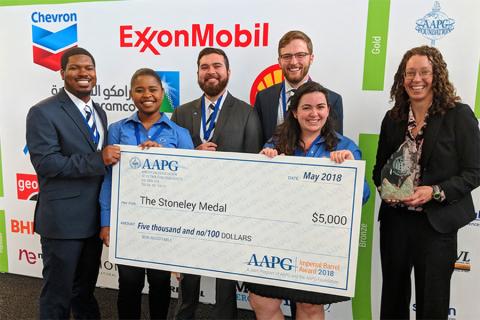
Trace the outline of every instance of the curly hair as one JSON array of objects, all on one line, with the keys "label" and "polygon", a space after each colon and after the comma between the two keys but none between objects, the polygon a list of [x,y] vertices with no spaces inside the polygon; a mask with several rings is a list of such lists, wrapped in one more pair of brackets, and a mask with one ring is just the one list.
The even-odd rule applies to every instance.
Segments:
[{"label": "curly hair", "polygon": [[390,91],[390,97],[394,105],[390,112],[391,118],[399,120],[403,120],[407,118],[409,109],[410,101],[409,97],[404,87],[405,73],[408,60],[415,55],[426,56],[432,65],[433,75],[432,87],[433,93],[433,98],[432,105],[429,110],[430,115],[438,113],[444,114],[447,110],[455,107],[455,102],[460,100],[453,85],[449,80],[447,66],[440,51],[436,48],[428,46],[421,46],[410,49],[405,53],[394,77],[394,82]]},{"label": "curly hair", "polygon": [[[298,120],[294,117],[293,113],[297,111],[301,99],[305,94],[317,92],[324,93],[329,110],[330,106],[328,99],[328,91],[318,83],[313,81],[308,81],[299,87],[292,98],[291,103],[284,122],[278,126],[273,135],[272,139],[278,152],[288,155],[293,155],[297,148],[304,150],[305,148],[305,144],[301,139],[301,129]],[[329,116],[321,130],[320,134],[325,140],[328,151],[333,151],[338,143],[338,138],[334,129],[334,124],[332,120]]]}]

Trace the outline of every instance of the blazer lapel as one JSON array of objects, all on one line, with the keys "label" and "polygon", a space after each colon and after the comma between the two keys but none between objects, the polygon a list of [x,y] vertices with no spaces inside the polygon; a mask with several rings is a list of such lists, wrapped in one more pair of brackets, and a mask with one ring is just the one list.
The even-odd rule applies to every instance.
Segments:
[{"label": "blazer lapel", "polygon": [[439,131],[443,122],[444,116],[440,114],[435,115],[430,117],[427,121],[427,126],[425,131],[424,140],[422,151],[421,159],[420,163],[422,167],[425,167],[429,160],[437,140]]},{"label": "blazer lapel", "polygon": [[[59,99],[62,103],[61,106],[81,132],[93,150],[96,150],[96,147],[93,141],[89,130],[83,116],[80,112],[75,104],[71,100],[68,96],[63,89],[59,94]],[[102,124],[103,126],[103,119]]]},{"label": "blazer lapel", "polygon": [[273,101],[275,101],[275,103],[271,104],[270,107],[273,110],[269,114],[273,115],[272,123],[275,123],[274,128],[275,129],[278,117],[279,105],[280,97],[281,95],[282,83],[285,83],[283,82],[279,84],[278,84],[273,93],[274,96],[270,99],[268,100]]},{"label": "blazer lapel", "polygon": [[232,95],[228,92],[226,94],[225,100],[220,111],[220,113],[216,122],[214,131],[213,136],[211,140],[212,142],[216,142],[221,132],[224,127],[228,122],[228,118],[231,112],[233,105],[234,100]]}]

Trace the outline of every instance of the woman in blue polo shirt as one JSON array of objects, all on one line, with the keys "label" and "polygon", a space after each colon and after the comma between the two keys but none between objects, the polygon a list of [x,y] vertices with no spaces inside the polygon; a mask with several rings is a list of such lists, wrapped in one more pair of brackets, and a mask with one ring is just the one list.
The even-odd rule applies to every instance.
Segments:
[{"label": "woman in blue polo shirt", "polygon": [[[171,121],[167,116],[159,111],[164,97],[164,91],[161,80],[155,71],[147,68],[136,70],[131,79],[131,88],[130,93],[133,101],[138,111],[129,117],[114,123],[108,129],[108,144],[137,145],[142,148],[159,147],[189,149],[193,149],[193,144],[189,132]],[[117,304],[119,319],[140,319],[141,313],[141,293],[144,286],[145,270],[149,284],[149,303],[151,319],[167,319],[170,301],[170,272],[122,265],[118,265],[119,279],[119,288]],[[110,169],[105,177],[100,194],[101,218],[101,228],[100,237],[106,246],[109,246],[110,220],[111,181],[112,177]]]},{"label": "woman in blue polo shirt", "polygon": [[[298,88],[293,97],[284,123],[278,126],[272,138],[264,147],[261,153],[273,158],[279,154],[308,157],[327,157],[338,163],[348,160],[361,159],[361,152],[353,141],[335,132],[333,128],[333,123],[329,115],[330,109],[328,101],[328,91],[316,82],[309,81]],[[350,299],[345,297],[272,286],[248,283],[246,287],[250,290],[249,300],[257,319],[284,319],[280,306],[282,299],[288,299],[296,302],[296,319],[324,319],[324,310],[323,305]],[[370,193],[367,183],[364,181],[363,204],[367,201]]]}]

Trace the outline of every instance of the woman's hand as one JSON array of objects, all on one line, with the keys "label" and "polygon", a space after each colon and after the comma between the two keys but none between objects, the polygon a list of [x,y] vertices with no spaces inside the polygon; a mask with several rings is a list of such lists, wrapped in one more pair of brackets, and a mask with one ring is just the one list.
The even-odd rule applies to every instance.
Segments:
[{"label": "woman's hand", "polygon": [[151,148],[152,147],[159,147],[163,146],[155,141],[147,140],[139,145],[139,146],[142,150]]},{"label": "woman's hand", "polygon": [[414,188],[414,193],[410,197],[403,199],[403,203],[408,206],[414,206],[412,207],[420,206],[426,203],[432,199],[433,189],[431,186],[419,186]]},{"label": "woman's hand", "polygon": [[347,150],[338,150],[336,151],[332,151],[330,154],[330,159],[335,162],[337,163],[341,163],[345,161],[346,160],[354,160],[354,157],[351,151]]},{"label": "woman's hand", "polygon": [[109,247],[110,235],[110,227],[108,226],[106,227],[101,227],[100,233],[99,236],[101,240],[102,240],[105,245],[105,246]]},{"label": "woman's hand", "polygon": [[260,151],[260,154],[266,155],[268,157],[272,158],[278,156],[278,151],[276,149],[268,148],[264,148],[264,149]]}]

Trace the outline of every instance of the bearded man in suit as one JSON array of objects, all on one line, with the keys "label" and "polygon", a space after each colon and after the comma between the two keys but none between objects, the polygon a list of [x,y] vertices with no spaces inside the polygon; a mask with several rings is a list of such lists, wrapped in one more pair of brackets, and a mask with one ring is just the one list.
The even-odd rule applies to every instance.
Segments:
[{"label": "bearded man in suit", "polygon": [[[311,39],[302,31],[294,30],[288,32],[279,40],[278,49],[278,63],[282,70],[282,73],[285,79],[282,82],[269,87],[257,93],[255,101],[255,109],[258,113],[262,125],[263,139],[263,143],[267,142],[272,136],[278,124],[282,123],[287,112],[290,100],[297,88],[304,83],[310,80],[309,71],[310,67],[314,60],[313,47]],[[334,119],[335,129],[338,133],[343,134],[343,108],[342,97],[334,91],[327,89],[328,93],[328,100],[330,104],[330,116]]]},{"label": "bearded man in suit", "polygon": [[[226,89],[230,75],[229,59],[223,50],[215,48],[204,48],[199,54],[197,61],[198,72],[197,70],[198,83],[203,92],[201,97],[176,108],[171,119],[179,125],[189,130],[196,150],[258,153],[261,148],[261,131],[259,119],[257,114],[250,105],[236,98]],[[176,313],[176,319],[193,319],[198,304],[200,289],[200,275],[181,274],[178,305]],[[237,315],[236,294],[236,282],[231,280],[216,279],[216,303],[211,318],[220,319],[235,319]]]}]

